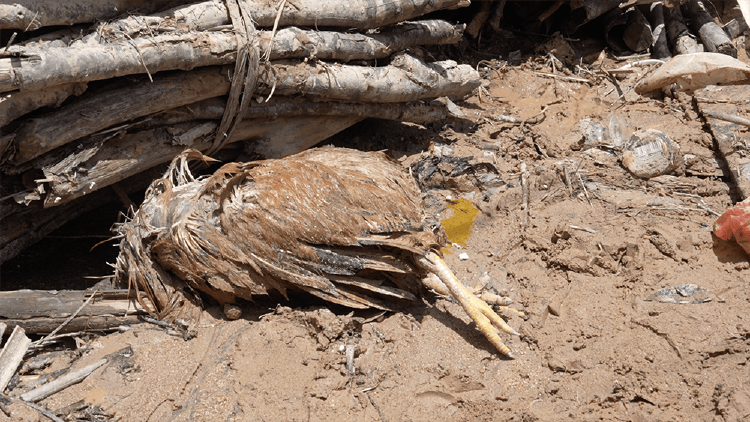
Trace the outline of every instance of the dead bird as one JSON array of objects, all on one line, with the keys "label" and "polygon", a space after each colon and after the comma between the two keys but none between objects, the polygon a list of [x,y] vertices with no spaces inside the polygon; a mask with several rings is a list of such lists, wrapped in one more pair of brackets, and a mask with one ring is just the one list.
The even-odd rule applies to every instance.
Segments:
[{"label": "dead bird", "polygon": [[400,165],[381,152],[374,153],[324,146],[281,159],[226,164],[210,177],[194,178],[187,165],[190,159],[210,160],[198,151],[188,150],[174,159],[163,178],[154,181],[147,191],[143,203],[130,220],[114,227],[122,242],[115,267],[116,280],[134,289],[141,305],[159,318],[176,319],[187,305],[188,288],[198,290],[224,304],[277,291],[286,297],[289,290],[303,291],[331,302],[353,308],[391,309],[393,301],[414,300],[428,288],[456,299],[500,353],[512,357],[511,351],[502,341],[495,327],[509,334],[518,334],[483,300],[476,296],[459,281],[441,258],[440,249],[446,242],[442,227],[429,221],[422,205],[422,197],[415,181]]}]

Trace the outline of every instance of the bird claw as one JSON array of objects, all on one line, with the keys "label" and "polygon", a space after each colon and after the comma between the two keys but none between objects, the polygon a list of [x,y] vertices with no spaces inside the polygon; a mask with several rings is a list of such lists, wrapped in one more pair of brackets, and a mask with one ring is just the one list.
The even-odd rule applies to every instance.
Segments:
[{"label": "bird claw", "polygon": [[[435,252],[431,252],[417,260],[424,268],[436,275],[448,289],[452,297],[458,301],[483,334],[496,348],[502,354],[510,358],[514,357],[511,351],[503,342],[497,332],[496,328],[513,335],[520,335],[501,318],[483,298],[478,297],[459,281],[442,259]],[[524,312],[501,305],[499,311],[510,311],[524,317]],[[497,295],[487,296],[493,301],[498,300],[506,304],[506,300]]]}]

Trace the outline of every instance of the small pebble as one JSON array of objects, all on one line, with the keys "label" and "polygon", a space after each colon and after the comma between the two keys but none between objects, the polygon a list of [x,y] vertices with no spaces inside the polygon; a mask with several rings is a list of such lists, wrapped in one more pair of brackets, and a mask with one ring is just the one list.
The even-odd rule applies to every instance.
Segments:
[{"label": "small pebble", "polygon": [[223,309],[225,316],[228,320],[236,320],[240,318],[242,314],[242,309],[236,305],[227,303],[228,304],[225,304]]},{"label": "small pebble", "polygon": [[459,259],[462,261],[468,260],[469,259],[469,255],[468,254],[464,252],[459,255]]}]

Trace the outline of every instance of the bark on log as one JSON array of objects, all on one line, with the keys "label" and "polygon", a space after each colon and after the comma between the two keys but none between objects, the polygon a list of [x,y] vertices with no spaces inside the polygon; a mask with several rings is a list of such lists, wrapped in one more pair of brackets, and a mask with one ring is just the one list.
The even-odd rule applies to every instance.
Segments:
[{"label": "bark on log", "polygon": [[[57,328],[85,302],[91,292],[73,290],[49,291],[20,290],[16,291],[0,292],[0,319],[10,327],[19,327],[31,334],[48,334]],[[112,329],[121,325],[128,325],[140,322],[136,316],[146,314],[137,302],[128,297],[128,290],[115,290],[96,293],[97,297],[80,311],[78,315],[58,332],[65,333],[90,330],[92,331]]]},{"label": "bark on log", "polygon": [[49,0],[14,0],[4,4],[0,4],[0,29],[20,29],[26,31],[33,31],[43,27],[93,22],[99,20],[110,19],[128,12],[139,13],[151,13],[178,4],[180,1],[170,0],[70,0],[63,1]]},{"label": "bark on log", "polygon": [[[14,46],[7,50],[13,57],[0,58],[0,93],[15,90],[39,90],[70,82],[80,82],[106,79],[133,74],[154,73],[169,70],[189,70],[199,67],[234,63],[236,59],[237,43],[234,34],[223,32],[200,32],[202,33],[169,34],[96,44],[80,41],[67,46],[52,47],[36,43],[34,47]],[[379,59],[387,57],[396,52],[413,46],[457,43],[463,32],[464,25],[452,25],[439,19],[417,22],[407,22],[378,34],[348,34],[336,32],[302,30],[297,28],[280,29],[274,36],[270,56],[271,60],[295,58],[326,59],[342,61]],[[271,42],[271,32],[258,31],[261,52],[267,51]]]},{"label": "bark on log", "polygon": [[663,9],[666,25],[668,39],[675,55],[696,53],[704,51],[702,46],[698,42],[685,24],[681,11],[679,7],[667,8]]},{"label": "bark on log", "polygon": [[478,73],[470,66],[458,64],[453,60],[429,63],[425,63],[405,53],[394,58],[388,67],[366,67],[324,63],[320,62],[313,66],[303,64],[275,65],[276,79],[269,75],[260,78],[258,94],[265,95],[269,94],[274,83],[276,95],[298,95],[323,101],[328,100],[352,102],[398,103],[421,99],[448,96],[465,96],[481,84]]},{"label": "bark on log", "polygon": [[86,90],[87,84],[83,82],[79,83],[71,83],[54,86],[42,91],[14,92],[0,96],[0,127],[4,126],[8,123],[30,112],[43,107],[53,106],[57,107],[70,96],[79,96]]},{"label": "bark on log", "polygon": [[701,0],[690,0],[685,7],[686,12],[691,21],[692,26],[698,31],[707,51],[712,52],[717,52],[737,58],[737,50],[728,36],[714,20]]},{"label": "bark on log", "polygon": [[[480,84],[477,72],[469,66],[449,61],[426,64],[410,56],[400,55],[392,61],[390,66],[374,68],[334,64],[318,63],[314,66],[305,64],[273,65],[273,70],[261,74],[256,94],[269,95],[275,84],[275,93],[279,95],[300,95],[315,99],[355,102],[397,103],[444,96],[467,95]],[[225,94],[229,91],[230,84],[227,75],[227,69],[213,67],[153,79],[154,84],[138,84],[110,89],[44,116],[27,121],[15,133],[16,154],[8,161],[16,165],[24,163],[53,149],[106,128],[144,116]]]}]

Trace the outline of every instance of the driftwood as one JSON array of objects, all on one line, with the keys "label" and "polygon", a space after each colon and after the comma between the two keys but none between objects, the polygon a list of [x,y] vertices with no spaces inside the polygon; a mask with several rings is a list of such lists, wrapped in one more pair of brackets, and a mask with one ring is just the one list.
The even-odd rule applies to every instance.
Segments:
[{"label": "driftwood", "polygon": [[[182,34],[168,34],[93,44],[84,40],[65,46],[49,46],[44,43],[33,47],[15,46],[0,54],[0,92],[16,90],[33,91],[68,83],[108,79],[126,75],[144,73],[152,74],[168,70],[190,70],[197,67],[230,64],[236,61],[237,44],[235,35],[228,32],[193,32]],[[342,61],[380,59],[412,46],[438,44],[452,44],[459,40],[463,32],[463,25],[454,26],[443,20],[404,23],[379,34],[350,34],[327,31],[312,31],[286,27],[276,33],[271,47],[271,32],[258,31],[258,39],[260,51],[270,51],[270,60],[297,58],[326,59]]]},{"label": "driftwood", "polygon": [[[31,340],[26,336],[23,328],[16,325],[5,346],[0,353],[0,394],[2,394],[13,376],[21,362],[26,351],[31,343]],[[0,340],[3,338],[0,335]]]},{"label": "driftwood", "polygon": [[689,0],[685,7],[685,10],[693,25],[698,32],[708,52],[717,52],[737,58],[737,51],[732,42],[732,41],[719,25],[712,18],[702,1],[698,0]]},{"label": "driftwood", "polygon": [[20,291],[0,292],[0,318],[9,326],[18,327],[32,334],[47,334],[58,328],[69,316],[80,309],[77,316],[61,329],[59,333],[66,333],[90,330],[108,330],[123,325],[128,325],[140,322],[137,315],[144,315],[143,309],[129,296],[127,290],[117,290],[97,292],[93,301],[81,309],[81,305],[87,300],[91,292],[79,291],[43,291],[21,290]]},{"label": "driftwood", "polygon": [[[154,79],[154,84],[134,84],[114,87],[52,113],[27,121],[15,132],[16,155],[9,161],[16,166],[72,141],[130,120],[228,93],[230,85],[228,76],[229,68],[210,67],[186,73],[179,73]],[[264,72],[261,76],[256,94],[269,95],[274,87],[278,95],[296,94],[323,100],[393,103],[416,100],[421,98],[460,95],[470,91],[479,85],[478,75],[471,67],[450,61],[426,64],[406,54],[395,58],[390,66],[373,68],[335,64],[331,65],[321,64],[314,66],[304,64],[274,65],[271,72]],[[71,120],[77,123],[71,127]]]}]

